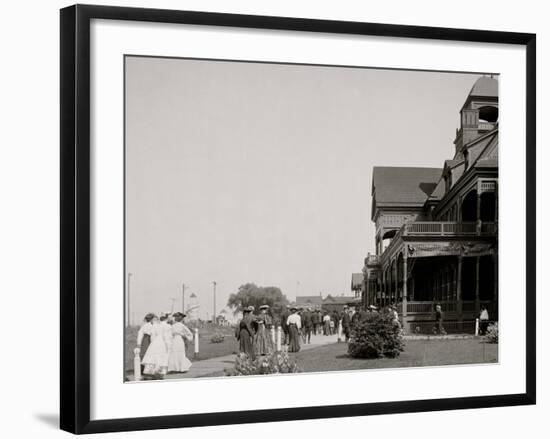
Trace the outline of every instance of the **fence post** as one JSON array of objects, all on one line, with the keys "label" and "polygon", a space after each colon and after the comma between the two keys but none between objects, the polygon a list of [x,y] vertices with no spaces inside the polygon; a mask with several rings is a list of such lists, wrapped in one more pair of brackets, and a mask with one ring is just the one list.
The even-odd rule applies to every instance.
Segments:
[{"label": "fence post", "polygon": [[281,331],[281,326],[278,326],[277,328],[276,341],[276,348],[277,352],[280,352],[281,350],[281,341],[282,333],[281,335],[282,329]]},{"label": "fence post", "polygon": [[135,381],[139,381],[142,379],[141,372],[140,350],[140,348],[136,347],[134,350],[134,379]]},{"label": "fence post", "polygon": [[476,318],[475,323],[475,336],[478,336],[479,334],[479,318]]},{"label": "fence post", "polygon": [[195,328],[194,331],[194,356],[195,358],[198,357],[199,351],[199,333],[198,328]]}]

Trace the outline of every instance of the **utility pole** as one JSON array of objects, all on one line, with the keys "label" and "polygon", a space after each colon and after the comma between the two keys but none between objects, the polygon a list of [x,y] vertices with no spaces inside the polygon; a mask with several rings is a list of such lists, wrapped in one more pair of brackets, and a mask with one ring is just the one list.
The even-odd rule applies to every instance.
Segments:
[{"label": "utility pole", "polygon": [[215,325],[216,317],[216,285],[217,285],[216,281],[214,281],[212,282],[213,286],[213,317],[212,321]]},{"label": "utility pole", "polygon": [[185,313],[185,285],[186,284],[182,283],[182,313],[186,314]]},{"label": "utility pole", "polygon": [[127,311],[126,309],[127,314],[126,319],[127,317],[126,325],[129,326],[131,325],[131,321],[130,304],[130,284],[131,278],[133,275],[133,273],[129,272],[127,276]]}]

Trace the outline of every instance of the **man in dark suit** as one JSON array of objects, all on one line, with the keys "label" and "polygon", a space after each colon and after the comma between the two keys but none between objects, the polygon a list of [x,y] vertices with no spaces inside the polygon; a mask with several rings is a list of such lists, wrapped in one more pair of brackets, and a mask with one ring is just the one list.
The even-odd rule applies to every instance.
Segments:
[{"label": "man in dark suit", "polygon": [[304,333],[304,342],[310,344],[311,342],[311,335],[313,327],[313,322],[311,310],[307,307],[302,313],[301,317],[302,319],[302,325]]},{"label": "man in dark suit", "polygon": [[349,341],[350,335],[351,319],[349,314],[347,304],[344,308],[341,320],[342,320],[342,329],[345,336],[345,342]]},{"label": "man in dark suit", "polygon": [[287,323],[288,316],[290,315],[289,311],[288,310],[285,306],[281,314],[281,328],[283,332],[284,335],[282,343],[285,345],[288,344],[289,340],[289,329]]},{"label": "man in dark suit", "polygon": [[314,310],[310,312],[311,316],[312,324],[312,329],[314,334],[316,335],[319,333],[319,329],[320,319],[318,312],[315,310]]}]

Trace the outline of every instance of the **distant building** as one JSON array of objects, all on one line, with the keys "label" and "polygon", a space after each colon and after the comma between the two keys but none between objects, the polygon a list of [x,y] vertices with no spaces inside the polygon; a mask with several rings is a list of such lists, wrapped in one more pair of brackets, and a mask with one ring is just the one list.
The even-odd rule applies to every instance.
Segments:
[{"label": "distant building", "polygon": [[445,314],[447,330],[462,331],[468,325],[472,326],[482,304],[487,306],[492,320],[498,318],[498,84],[495,78],[483,77],[476,81],[460,110],[461,124],[455,135],[453,157],[444,162],[442,168],[394,167],[373,167],[371,220],[376,224],[375,241],[375,254],[369,254],[364,262],[363,303],[381,305],[396,303],[406,331],[429,328],[432,323],[434,304],[440,303]]},{"label": "distant building", "polygon": [[329,294],[322,302],[322,309],[326,311],[335,311],[342,312],[345,305],[352,306],[357,306],[361,304],[361,298],[354,296],[341,296],[333,295]]},{"label": "distant building", "polygon": [[302,307],[307,308],[307,307],[316,308],[320,308],[322,305],[323,300],[321,294],[317,295],[319,296],[297,296],[294,305],[298,307]]},{"label": "distant building", "polygon": [[331,311],[336,310],[340,312],[343,310],[344,305],[353,306],[361,305],[361,296],[354,296],[334,295],[328,294],[324,299],[321,294],[317,296],[297,296],[297,300],[289,304],[289,306],[294,306],[304,308],[310,308],[314,310],[318,310]]},{"label": "distant building", "polygon": [[357,297],[362,297],[363,292],[364,288],[364,277],[363,273],[352,273],[351,285],[351,289],[354,293],[356,298]]}]

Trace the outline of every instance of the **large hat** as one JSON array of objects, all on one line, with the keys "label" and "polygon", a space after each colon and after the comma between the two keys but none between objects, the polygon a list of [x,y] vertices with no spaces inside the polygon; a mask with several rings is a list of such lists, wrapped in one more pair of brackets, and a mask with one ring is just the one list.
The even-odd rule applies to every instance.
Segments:
[{"label": "large hat", "polygon": [[265,304],[264,304],[260,306],[259,309],[269,309],[269,305]]},{"label": "large hat", "polygon": [[247,307],[247,310],[251,312],[253,312],[255,309],[255,307],[251,305]]}]

